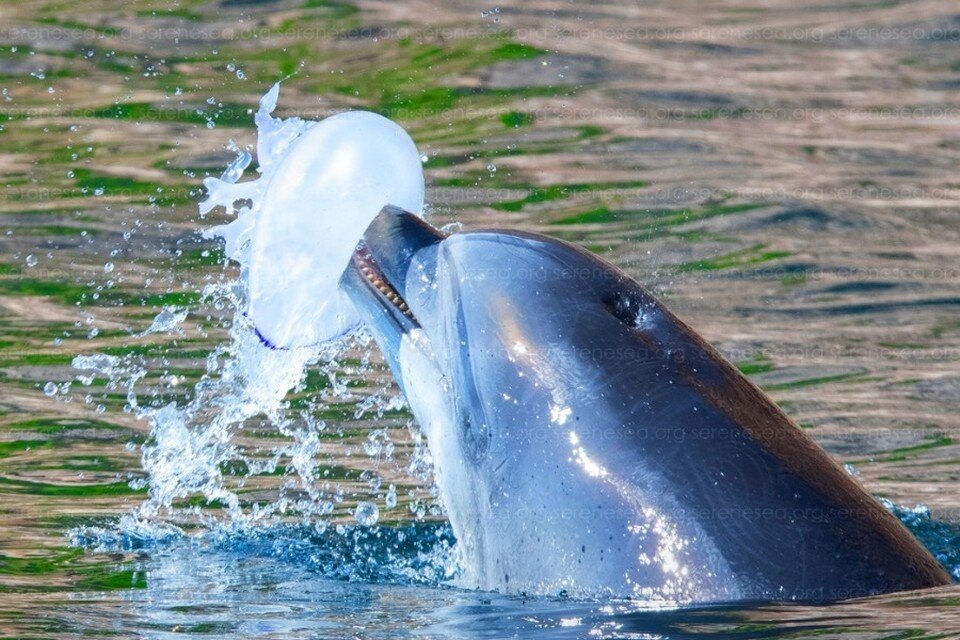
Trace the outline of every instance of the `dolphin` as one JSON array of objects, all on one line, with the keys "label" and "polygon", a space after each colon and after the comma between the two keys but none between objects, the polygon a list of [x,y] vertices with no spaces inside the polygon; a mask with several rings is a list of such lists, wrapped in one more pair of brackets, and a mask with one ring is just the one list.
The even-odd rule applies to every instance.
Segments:
[{"label": "dolphin", "polygon": [[545,236],[509,230],[479,230],[447,234],[395,207],[385,207],[369,225],[340,282],[369,327],[427,439],[441,500],[458,543],[462,586],[515,593],[625,597],[679,603],[745,600],[821,602],[950,584],[950,576],[906,528],[728,361],[628,275],[576,246]]}]

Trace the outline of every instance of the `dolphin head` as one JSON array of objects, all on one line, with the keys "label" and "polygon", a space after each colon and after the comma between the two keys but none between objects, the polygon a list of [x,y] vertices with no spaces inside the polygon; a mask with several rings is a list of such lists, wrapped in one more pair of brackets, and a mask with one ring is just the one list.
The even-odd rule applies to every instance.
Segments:
[{"label": "dolphin head", "polygon": [[440,496],[458,542],[463,586],[518,592],[608,594],[684,602],[748,598],[823,600],[944,583],[945,573],[898,521],[875,502],[765,396],[703,340],[624,273],[571,244],[540,235],[496,229],[444,234],[414,215],[387,206],[369,226],[340,282],[371,330],[427,438]]},{"label": "dolphin head", "polygon": [[504,464],[502,446],[516,454],[516,437],[535,433],[543,426],[530,421],[543,418],[549,423],[563,422],[569,417],[568,394],[574,389],[582,399],[589,385],[576,364],[575,346],[591,347],[597,342],[595,332],[607,335],[634,331],[638,316],[656,307],[640,290],[625,291],[630,281],[618,271],[569,244],[543,236],[498,230],[445,234],[416,216],[389,206],[370,224],[342,280],[347,293],[363,314],[400,385],[416,411],[422,378],[431,374],[416,367],[430,365],[445,391],[443,404],[452,411],[452,434],[464,461],[478,467]]},{"label": "dolphin head", "polygon": [[[634,401],[635,389],[624,394],[598,362],[639,357],[624,350],[622,344],[634,345],[639,323],[656,324],[661,307],[619,271],[570,244],[535,234],[494,230],[444,234],[412,214],[388,206],[370,225],[341,281],[370,328],[428,440],[438,487],[461,551],[465,582],[472,587],[532,592],[587,591],[630,595],[652,584],[668,595],[685,595],[698,588],[682,563],[688,538],[700,532],[657,518],[667,501],[637,466],[636,453],[623,447],[621,407]],[[706,540],[695,550],[698,564],[712,575],[728,569]]]}]

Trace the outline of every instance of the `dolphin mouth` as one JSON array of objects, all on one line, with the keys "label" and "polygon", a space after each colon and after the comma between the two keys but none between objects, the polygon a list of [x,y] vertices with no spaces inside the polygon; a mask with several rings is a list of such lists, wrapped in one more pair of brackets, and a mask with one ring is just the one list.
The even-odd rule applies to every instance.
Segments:
[{"label": "dolphin mouth", "polygon": [[352,264],[359,272],[368,290],[383,305],[394,309],[407,318],[415,327],[419,327],[417,320],[399,291],[391,283],[372,253],[365,240],[361,240],[352,256]]},{"label": "dolphin mouth", "polygon": [[414,266],[422,276],[426,258],[447,235],[415,215],[388,204],[371,222],[354,251],[349,264],[341,278],[341,284],[368,325],[373,327],[375,336],[380,335],[381,347],[394,348],[401,335],[422,327],[412,309],[418,309],[417,304],[411,304],[410,296],[417,296],[416,292],[407,292],[408,274]]}]

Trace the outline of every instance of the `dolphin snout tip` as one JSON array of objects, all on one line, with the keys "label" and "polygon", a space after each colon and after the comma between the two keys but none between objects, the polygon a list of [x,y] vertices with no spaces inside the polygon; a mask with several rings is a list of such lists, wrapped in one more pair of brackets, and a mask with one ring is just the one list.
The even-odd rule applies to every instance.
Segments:
[{"label": "dolphin snout tip", "polygon": [[357,250],[363,252],[370,259],[374,261],[387,282],[402,295],[404,295],[406,275],[414,256],[423,249],[438,243],[448,235],[437,229],[418,216],[395,206],[389,205],[382,209],[366,229]]}]

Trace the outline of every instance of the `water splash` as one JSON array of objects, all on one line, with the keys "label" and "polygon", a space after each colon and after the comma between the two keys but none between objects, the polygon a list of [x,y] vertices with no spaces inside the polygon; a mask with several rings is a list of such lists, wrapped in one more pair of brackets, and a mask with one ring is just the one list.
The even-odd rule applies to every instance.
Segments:
[{"label": "water splash", "polygon": [[893,513],[948,571],[956,580],[960,580],[960,523],[935,519],[929,508],[923,505],[917,505],[913,507],[898,505],[887,499],[882,497],[878,499],[884,507]]},{"label": "water splash", "polygon": [[[223,238],[226,256],[240,265],[238,278],[225,274],[202,290],[203,301],[226,314],[227,339],[207,356],[205,369],[199,381],[174,401],[163,401],[162,390],[150,385],[151,365],[142,355],[79,355],[73,360],[79,382],[89,387],[97,377],[107,379],[106,389],[124,392],[127,411],[149,424],[150,438],[140,447],[144,475],[130,484],[148,489],[148,497],[133,513],[117,521],[117,531],[75,532],[79,539],[93,538],[109,545],[113,538],[151,540],[151,531],[161,539],[199,524],[210,532],[297,522],[313,531],[323,531],[340,516],[353,521],[353,501],[363,505],[360,522],[372,526],[379,518],[401,518],[395,485],[384,485],[379,476],[379,466],[390,462],[394,446],[386,429],[372,432],[363,447],[369,459],[359,461],[364,482],[345,483],[329,477],[331,455],[321,438],[335,428],[319,416],[336,406],[352,406],[355,418],[403,409],[404,403],[395,386],[389,385],[373,393],[354,394],[348,380],[362,378],[377,366],[371,355],[371,341],[363,331],[316,345],[278,350],[267,347],[246,313],[250,300],[250,252],[254,224],[267,199],[268,188],[295,142],[316,123],[294,117],[285,119],[272,117],[280,92],[277,84],[262,98],[256,115],[258,176],[242,180],[254,156],[231,142],[235,157],[219,178],[204,179],[208,197],[199,204],[200,218],[221,207],[233,221],[204,231],[205,238]],[[137,338],[157,334],[183,335],[182,326],[192,310],[166,306]],[[418,517],[437,513],[436,505],[413,500],[409,509]],[[418,478],[425,479],[423,445],[419,445],[412,468]],[[253,427],[272,434],[269,445],[248,436]],[[277,475],[280,480],[267,487],[247,485]]]},{"label": "water splash", "polygon": [[183,308],[174,307],[165,307],[154,319],[150,327],[137,336],[140,337],[155,333],[169,333],[176,332],[182,335],[183,333],[180,326],[186,318],[188,314],[188,310]]},{"label": "water splash", "polygon": [[203,235],[207,239],[223,238],[225,242],[225,253],[227,257],[242,264],[247,264],[249,246],[256,218],[264,200],[264,194],[276,172],[281,160],[291,145],[305,130],[310,123],[297,117],[282,119],[271,116],[278,101],[280,84],[276,84],[261,99],[254,119],[257,129],[257,156],[259,177],[245,182],[238,182],[252,159],[248,152],[236,148],[237,156],[220,178],[207,177],[203,182],[208,195],[199,205],[200,217],[204,217],[218,207],[223,207],[228,214],[237,216],[232,222],[206,230]]},{"label": "water splash", "polygon": [[[177,509],[177,503],[199,495],[204,503],[219,502],[225,509],[229,521],[255,521],[285,510],[288,503],[279,499],[246,506],[237,491],[226,479],[225,468],[236,468],[239,463],[247,470],[238,483],[254,475],[275,472],[283,455],[290,457],[298,487],[316,501],[323,497],[315,485],[314,469],[321,464],[315,436],[327,427],[309,411],[291,412],[287,394],[302,385],[308,365],[334,377],[339,367],[337,356],[351,345],[344,342],[318,347],[279,351],[266,348],[243,313],[243,280],[208,286],[203,295],[215,304],[233,309],[228,342],[216,348],[207,358],[205,372],[192,391],[193,398],[184,404],[169,402],[160,407],[142,406],[137,386],[149,373],[143,358],[133,355],[124,357],[101,354],[76,356],[73,363],[81,383],[89,386],[98,375],[108,380],[107,389],[123,389],[126,394],[126,409],[150,425],[150,438],[142,447],[142,465],[147,477],[139,482],[148,488],[148,498],[137,510],[138,519],[177,518],[186,515],[202,515],[199,508]],[[248,421],[259,418],[290,440],[267,451],[247,451],[236,439]],[[186,312],[164,309],[145,333],[176,329]],[[332,385],[333,393],[343,398],[350,397],[343,385]],[[317,510],[304,503],[305,513]],[[156,391],[147,387],[145,391],[155,397]]]},{"label": "water splash", "polygon": [[455,540],[447,523],[425,522],[386,527],[331,527],[322,531],[305,525],[235,526],[206,532],[202,535],[186,536],[181,529],[167,525],[162,526],[126,515],[120,526],[91,526],[75,529],[70,534],[71,544],[100,552],[124,552],[161,549],[187,544],[203,549],[249,556],[274,558],[330,579],[385,584],[413,584],[437,586],[451,580],[457,571],[454,550]]}]

